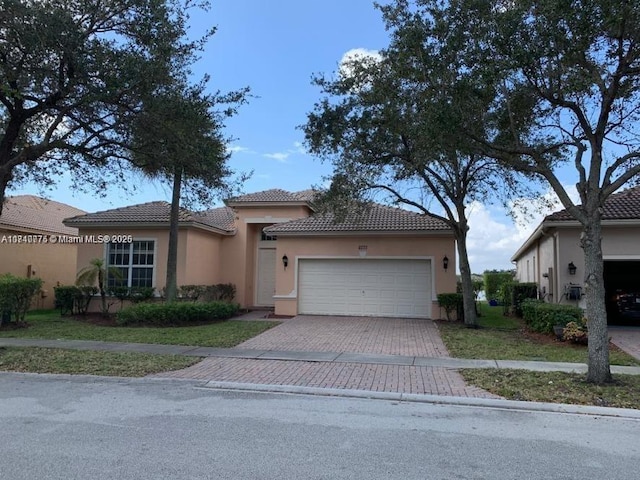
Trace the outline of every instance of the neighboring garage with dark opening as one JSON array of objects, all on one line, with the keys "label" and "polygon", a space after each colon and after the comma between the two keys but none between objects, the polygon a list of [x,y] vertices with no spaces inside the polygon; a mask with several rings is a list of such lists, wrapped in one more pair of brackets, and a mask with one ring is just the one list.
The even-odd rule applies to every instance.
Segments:
[{"label": "neighboring garage with dark opening", "polygon": [[[516,264],[517,278],[520,282],[537,282],[541,298],[550,303],[561,303],[586,308],[585,269],[584,253],[581,243],[582,225],[564,209],[546,217],[510,260]],[[604,263],[604,281],[608,319],[609,324],[640,325],[640,187],[633,187],[610,196],[605,203],[602,213],[602,252]]]},{"label": "neighboring garage with dark opening", "polygon": [[604,260],[604,279],[607,304],[607,312],[609,324],[640,325],[640,260]]}]

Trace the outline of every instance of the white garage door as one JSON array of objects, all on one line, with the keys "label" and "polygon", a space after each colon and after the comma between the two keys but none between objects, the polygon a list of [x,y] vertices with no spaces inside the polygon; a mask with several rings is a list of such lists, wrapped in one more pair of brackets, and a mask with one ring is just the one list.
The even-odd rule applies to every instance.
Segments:
[{"label": "white garage door", "polygon": [[351,315],[431,318],[431,265],[429,260],[331,259],[302,259],[299,263],[299,296],[298,313],[305,314]]}]

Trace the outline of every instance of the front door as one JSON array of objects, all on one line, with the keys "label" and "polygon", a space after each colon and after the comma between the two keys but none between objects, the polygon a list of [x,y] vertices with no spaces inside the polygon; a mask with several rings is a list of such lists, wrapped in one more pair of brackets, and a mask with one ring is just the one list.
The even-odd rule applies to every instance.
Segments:
[{"label": "front door", "polygon": [[257,277],[257,298],[256,300],[257,306],[274,306],[275,284],[276,252],[276,248],[258,248]]}]

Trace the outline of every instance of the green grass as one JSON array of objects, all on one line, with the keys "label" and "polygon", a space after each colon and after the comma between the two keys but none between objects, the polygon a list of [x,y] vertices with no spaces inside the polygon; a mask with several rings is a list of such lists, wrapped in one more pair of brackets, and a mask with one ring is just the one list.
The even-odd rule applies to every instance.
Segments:
[{"label": "green grass", "polygon": [[[479,323],[481,328],[477,329],[470,329],[461,324],[440,322],[439,327],[442,338],[452,357],[479,359],[551,361],[562,362],[587,363],[588,354],[586,346],[554,341],[551,337],[544,338],[534,335],[524,335],[524,323],[519,319],[502,316],[502,307],[493,307],[483,304]],[[640,365],[640,361],[615,348],[610,350],[610,363],[616,365]]]},{"label": "green grass", "polygon": [[81,340],[142,343],[186,345],[217,347],[232,347],[269,329],[279,324],[279,322],[261,321],[246,321],[230,320],[203,325],[183,327],[127,327],[103,326],[95,325],[68,317],[63,317],[56,311],[37,311],[28,313],[26,320],[30,327],[20,329],[0,331],[0,337],[7,338],[27,338]]},{"label": "green grass", "polygon": [[140,377],[159,372],[182,369],[199,362],[201,359],[197,357],[135,353],[120,353],[39,348],[20,348],[9,347],[0,349],[0,371],[44,373],[75,374],[83,374],[109,376]]},{"label": "green grass", "polygon": [[467,383],[481,388],[497,395],[513,400],[589,405],[640,409],[640,376],[628,375],[615,375],[613,383],[602,385],[596,385],[585,382],[584,375],[559,372],[535,372],[518,370],[476,369],[466,369],[460,371]]}]

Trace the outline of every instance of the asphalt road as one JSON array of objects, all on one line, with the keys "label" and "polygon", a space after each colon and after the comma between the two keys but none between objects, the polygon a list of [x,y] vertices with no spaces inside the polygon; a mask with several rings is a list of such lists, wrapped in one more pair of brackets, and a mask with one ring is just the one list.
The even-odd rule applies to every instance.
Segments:
[{"label": "asphalt road", "polygon": [[0,421],[2,436],[0,448],[0,480],[80,479],[373,479],[637,479],[640,460],[640,421],[621,418],[370,400],[220,391],[200,388],[193,382],[134,380],[72,379],[0,374]]}]

